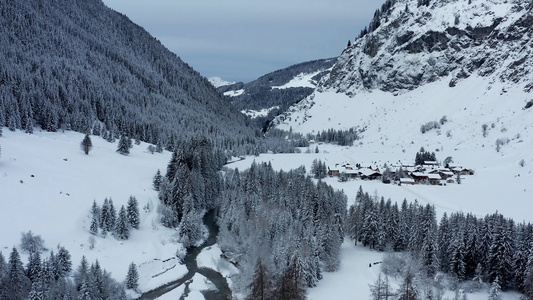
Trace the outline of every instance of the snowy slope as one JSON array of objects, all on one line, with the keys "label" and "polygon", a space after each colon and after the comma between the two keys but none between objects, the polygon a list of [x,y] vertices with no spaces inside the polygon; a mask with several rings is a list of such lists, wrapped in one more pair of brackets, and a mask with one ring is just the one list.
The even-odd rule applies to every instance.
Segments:
[{"label": "snowy slope", "polygon": [[[90,263],[98,259],[102,267],[111,273],[116,280],[123,281],[129,265],[132,261],[139,267],[140,289],[145,291],[182,276],[188,270],[174,259],[162,262],[175,256],[177,244],[172,242],[173,230],[162,227],[157,220],[156,209],[158,202],[157,194],[152,188],[152,178],[158,168],[164,171],[171,155],[167,152],[151,154],[146,150],[147,144],[134,145],[129,156],[124,156],[115,152],[117,144],[108,142],[98,137],[92,137],[93,149],[87,156],[80,149],[79,145],[84,135],[75,132],[51,133],[35,131],[33,135],[10,131],[4,128],[0,141],[2,149],[0,160],[0,206],[0,251],[7,258],[12,247],[19,245],[21,232],[31,231],[43,238],[48,249],[53,250],[60,244],[70,251],[75,269],[84,254]],[[130,194],[137,198],[141,215],[140,230],[133,230],[129,240],[119,241],[110,236],[106,238],[95,237],[95,247],[91,250],[88,243],[91,206],[94,200],[101,206],[106,197],[112,198],[116,210],[126,204]],[[161,276],[151,277],[172,268]],[[23,264],[27,263],[27,255],[23,255]],[[142,208],[147,205],[151,206],[150,211]]]},{"label": "snowy slope", "polygon": [[305,73],[301,73],[297,75],[292,79],[288,82],[283,85],[279,86],[274,86],[271,88],[276,89],[285,89],[293,87],[304,87],[315,88],[317,84],[316,80],[312,78],[324,71],[315,71],[317,72]]},{"label": "snowy slope", "polygon": [[[344,129],[357,126],[364,129],[361,140],[355,142],[353,147],[342,149],[342,155],[353,163],[372,164],[381,168],[386,161],[389,165],[400,163],[413,164],[416,152],[422,147],[430,151],[436,151],[437,159],[442,161],[450,155],[457,164],[477,171],[470,181],[476,182],[476,186],[450,195],[428,192],[439,198],[430,201],[459,210],[478,212],[484,214],[497,210],[519,220],[533,221],[531,215],[518,208],[531,207],[530,200],[533,196],[533,190],[529,187],[533,179],[533,131],[532,109],[522,109],[529,95],[519,87],[502,91],[503,86],[495,83],[490,90],[476,88],[487,85],[486,79],[473,76],[452,88],[448,87],[445,79],[397,96],[381,91],[363,92],[351,98],[345,95],[330,92],[316,93],[294,107],[283,119],[279,118],[277,127],[305,133],[313,133],[330,128]],[[431,121],[439,121],[444,115],[449,120],[438,130],[431,130],[422,135],[420,126]],[[509,139],[509,143],[502,146],[500,152],[496,151],[496,139]],[[484,137],[482,131],[482,124],[488,124],[488,135]],[[418,193],[425,192],[422,186],[416,188]],[[519,163],[523,158],[525,164],[522,168]],[[452,191],[457,187],[449,188],[445,191]]]}]

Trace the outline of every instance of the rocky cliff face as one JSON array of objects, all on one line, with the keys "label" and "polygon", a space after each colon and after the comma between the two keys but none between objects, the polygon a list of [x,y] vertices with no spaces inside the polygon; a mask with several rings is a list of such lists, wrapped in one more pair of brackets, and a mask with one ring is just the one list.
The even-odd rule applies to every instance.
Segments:
[{"label": "rocky cliff face", "polygon": [[399,0],[386,2],[376,13],[368,29],[364,30],[354,43],[345,49],[328,77],[322,81],[319,90],[332,90],[352,95],[362,90],[379,90],[396,93],[401,93],[431,82],[443,79],[449,80],[449,86],[453,87],[459,81],[474,75],[490,77],[492,82],[499,81],[512,85],[519,85],[527,92],[533,91],[533,77],[531,73],[533,69],[533,2],[516,0],[460,0],[442,1]]}]

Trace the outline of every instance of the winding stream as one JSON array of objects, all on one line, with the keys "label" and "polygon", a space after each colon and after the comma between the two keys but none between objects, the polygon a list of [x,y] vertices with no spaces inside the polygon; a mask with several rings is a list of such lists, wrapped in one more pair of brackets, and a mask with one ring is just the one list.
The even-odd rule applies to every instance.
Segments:
[{"label": "winding stream", "polygon": [[[217,290],[207,290],[202,292],[206,300],[214,300],[231,299],[231,291],[225,278],[215,270],[208,268],[199,268],[197,264],[197,255],[205,248],[215,244],[219,229],[215,221],[215,210],[211,210],[204,216],[203,221],[209,231],[209,236],[205,242],[200,246],[187,249],[187,253],[184,258],[184,262],[189,272],[177,280],[168,283],[153,290],[143,293],[138,299],[142,300],[147,299],[156,299],[161,296],[184,284],[188,286],[189,282],[197,272],[198,273],[204,276],[216,286]],[[183,297],[179,299],[187,299]]]}]

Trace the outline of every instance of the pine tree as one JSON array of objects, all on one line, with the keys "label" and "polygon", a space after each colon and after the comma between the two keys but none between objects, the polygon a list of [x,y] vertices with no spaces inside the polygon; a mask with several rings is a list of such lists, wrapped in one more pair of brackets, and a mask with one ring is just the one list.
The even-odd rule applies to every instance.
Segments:
[{"label": "pine tree", "polygon": [[283,273],[280,285],[279,294],[275,299],[286,300],[296,300],[305,299],[305,291],[300,272],[299,265],[299,258],[296,254],[290,261],[289,265]]},{"label": "pine tree", "polygon": [[90,266],[89,277],[89,286],[91,290],[91,296],[96,299],[106,299],[105,294],[106,293],[105,289],[105,285],[104,274],[99,264],[98,259]]},{"label": "pine tree", "polygon": [[86,280],[84,280],[81,285],[79,289],[79,293],[77,299],[78,300],[93,300],[92,294],[91,292],[91,288]]},{"label": "pine tree", "polygon": [[94,235],[98,234],[98,230],[100,222],[100,210],[94,199],[91,211],[91,222],[89,232]]},{"label": "pine tree", "polygon": [[450,245],[448,249],[450,261],[450,271],[458,280],[462,281],[465,279],[466,267],[464,260],[465,251],[464,242],[464,238],[462,232],[457,232],[454,236]]},{"label": "pine tree", "polygon": [[92,143],[91,138],[90,140],[89,134],[86,134],[80,145],[82,151],[87,155],[88,155],[93,146]]},{"label": "pine tree", "polygon": [[122,135],[119,141],[118,146],[116,152],[123,155],[127,155],[131,152],[128,150],[132,147],[130,147],[131,143],[131,139],[130,139],[124,135]]},{"label": "pine tree", "polygon": [[137,266],[132,262],[129,266],[125,282],[126,288],[136,290],[138,286],[138,282],[139,276],[137,269]]},{"label": "pine tree", "polygon": [[126,210],[123,205],[121,207],[118,218],[116,221],[115,230],[115,235],[118,239],[125,240],[129,238],[130,234],[128,226],[128,221],[127,217]]},{"label": "pine tree", "polygon": [[105,237],[109,231],[107,228],[108,228],[107,224],[109,223],[109,201],[106,197],[100,211],[100,221],[99,225],[102,230],[101,234],[102,234],[103,237]]},{"label": "pine tree", "polygon": [[154,190],[159,191],[160,189],[161,182],[162,180],[162,176],[160,170],[158,169],[153,179],[153,186]]},{"label": "pine tree", "polygon": [[378,278],[375,283],[374,285],[370,285],[371,295],[371,299],[374,300],[392,300],[395,295],[393,292],[387,276],[383,279],[381,273],[379,273]]},{"label": "pine tree", "polygon": [[115,209],[114,206],[113,201],[110,197],[109,199],[108,206],[109,209],[108,213],[108,217],[106,225],[106,230],[109,232],[114,232],[117,218],[117,214]]},{"label": "pine tree", "polygon": [[26,269],[26,275],[30,280],[32,282],[36,282],[41,272],[41,263],[40,252],[31,252],[30,255],[28,263]]},{"label": "pine tree", "polygon": [[130,197],[127,204],[127,217],[128,223],[132,228],[139,229],[140,219],[138,204],[137,200],[134,196],[130,196]]},{"label": "pine tree", "polygon": [[69,252],[66,248],[62,246],[58,246],[58,253],[56,257],[58,264],[60,274],[61,277],[65,277],[68,276],[72,269],[72,267],[71,256]]},{"label": "pine tree", "polygon": [[406,272],[405,271],[403,282],[399,289],[397,293],[398,297],[396,298],[399,300],[416,300],[420,299],[420,294],[416,287],[414,280],[414,274],[410,267],[411,266],[408,266]]},{"label": "pine tree", "polygon": [[489,291],[488,300],[500,300],[502,299],[501,290],[501,286],[500,286],[498,277],[496,277],[492,283],[490,288]]},{"label": "pine tree", "polygon": [[0,252],[0,286],[1,288],[2,279],[5,274],[7,271],[7,264],[3,255],[1,251]]},{"label": "pine tree", "polygon": [[89,268],[87,260],[85,256],[82,256],[81,262],[76,271],[74,274],[74,281],[77,290],[81,290],[81,288],[84,283],[87,284],[89,275]]},{"label": "pine tree", "polygon": [[8,299],[18,300],[22,300],[26,298],[31,287],[31,283],[30,279],[26,276],[19,254],[14,246],[10,255],[8,263],[8,267],[6,277],[6,282],[4,288]]},{"label": "pine tree", "polygon": [[498,282],[501,288],[507,288],[513,276],[512,267],[512,254],[514,251],[514,245],[512,239],[512,229],[513,225],[511,221],[506,221],[500,214],[495,221],[494,233],[489,252],[489,280],[495,281],[498,277]]},{"label": "pine tree", "polygon": [[263,300],[270,299],[269,294],[270,290],[270,286],[266,271],[260,259],[259,259],[256,264],[255,272],[252,278],[252,281],[248,287],[250,290],[250,294],[246,298],[246,300]]}]

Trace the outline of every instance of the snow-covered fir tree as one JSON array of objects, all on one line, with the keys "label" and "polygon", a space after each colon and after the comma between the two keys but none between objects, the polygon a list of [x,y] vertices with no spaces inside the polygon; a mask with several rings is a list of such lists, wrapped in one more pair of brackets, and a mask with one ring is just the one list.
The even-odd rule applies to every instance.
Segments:
[{"label": "snow-covered fir tree", "polygon": [[497,276],[492,283],[490,288],[489,291],[488,300],[501,300],[502,298],[501,292],[501,287],[499,283],[499,279]]},{"label": "snow-covered fir tree", "polygon": [[154,190],[159,191],[161,183],[162,177],[160,170],[158,169],[153,179],[153,186]]},{"label": "snow-covered fir tree", "polygon": [[119,140],[116,152],[123,155],[127,155],[130,153],[131,143],[131,139],[124,135],[121,135],[120,140]]},{"label": "snow-covered fir tree", "polygon": [[116,220],[116,223],[114,227],[114,233],[115,237],[121,240],[125,240],[129,238],[130,234],[130,230],[128,224],[128,219],[125,207],[121,206],[118,217]]},{"label": "snow-covered fir tree", "polygon": [[132,196],[130,196],[127,204],[127,208],[126,210],[128,223],[132,228],[137,229],[139,228],[140,220],[139,207],[136,197]]},{"label": "snow-covered fir tree", "polygon": [[95,199],[94,201],[93,199],[93,204],[91,210],[91,221],[90,225],[89,232],[94,235],[98,234],[98,230],[100,226],[100,209],[97,204]]},{"label": "snow-covered fir tree", "polygon": [[138,284],[139,276],[136,264],[132,262],[129,266],[127,274],[125,281],[126,288],[135,290],[138,288]]},{"label": "snow-covered fir tree", "polygon": [[85,154],[88,155],[92,148],[93,147],[92,142],[90,138],[89,134],[86,134],[80,145],[80,147]]},{"label": "snow-covered fir tree", "polygon": [[30,279],[26,276],[20,256],[16,248],[13,247],[8,260],[6,273],[5,278],[3,285],[3,292],[6,296],[6,299],[21,300],[25,299],[28,295],[31,284]]},{"label": "snow-covered fir tree", "polygon": [[108,224],[110,224],[110,214],[109,201],[106,197],[100,211],[100,223],[99,225],[102,231],[101,232],[102,236],[105,237],[110,230],[109,229]]}]

